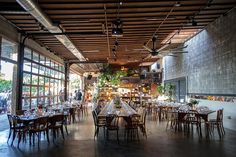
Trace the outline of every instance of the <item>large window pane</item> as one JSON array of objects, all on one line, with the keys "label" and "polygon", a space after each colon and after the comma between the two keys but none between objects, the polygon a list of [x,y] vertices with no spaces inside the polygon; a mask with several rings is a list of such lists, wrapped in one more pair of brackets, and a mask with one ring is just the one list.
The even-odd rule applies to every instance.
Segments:
[{"label": "large window pane", "polygon": [[46,66],[50,66],[50,59],[48,58],[46,58]]},{"label": "large window pane", "polygon": [[40,65],[39,74],[41,75],[45,75],[45,67],[41,66]]},{"label": "large window pane", "polygon": [[39,66],[38,64],[32,63],[32,73],[38,74]]},{"label": "large window pane", "polygon": [[32,98],[31,101],[31,106],[32,110],[34,108],[36,108],[38,103],[37,102],[37,98]]},{"label": "large window pane", "polygon": [[26,60],[24,60],[23,71],[31,72],[31,62],[30,62]]},{"label": "large window pane", "polygon": [[32,59],[31,58],[31,50],[27,48],[25,48],[24,51],[24,58]]},{"label": "large window pane", "polygon": [[33,61],[38,62],[39,62],[39,54],[35,52],[33,52]]},{"label": "large window pane", "polygon": [[25,73],[23,73],[23,84],[31,84],[31,74]]},{"label": "large window pane", "polygon": [[31,97],[37,97],[38,95],[38,87],[34,86],[32,86],[31,89]]},{"label": "large window pane", "polygon": [[22,91],[22,96],[23,98],[27,98],[30,97],[30,86],[23,86]]},{"label": "large window pane", "polygon": [[24,110],[28,110],[30,107],[30,98],[22,98],[22,109]]},{"label": "large window pane", "polygon": [[39,76],[39,85],[44,86],[44,78],[45,77]]},{"label": "large window pane", "polygon": [[44,65],[45,65],[45,57],[41,55],[40,56],[40,63]]},{"label": "large window pane", "polygon": [[44,91],[44,87],[39,87],[39,94],[37,95],[42,96],[46,95],[45,94]]},{"label": "large window pane", "polygon": [[51,67],[54,68],[54,63],[55,62],[51,61]]},{"label": "large window pane", "polygon": [[3,38],[2,39],[1,52],[1,56],[12,60],[17,61],[17,45],[14,43],[7,40]]},{"label": "large window pane", "polygon": [[32,85],[38,85],[38,76],[36,75],[32,75]]}]

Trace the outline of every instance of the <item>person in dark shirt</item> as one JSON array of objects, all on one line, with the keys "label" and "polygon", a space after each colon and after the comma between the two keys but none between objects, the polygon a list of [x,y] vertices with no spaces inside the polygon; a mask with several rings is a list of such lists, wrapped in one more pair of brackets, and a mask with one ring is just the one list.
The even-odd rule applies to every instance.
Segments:
[{"label": "person in dark shirt", "polygon": [[80,102],[82,99],[82,94],[80,90],[80,88],[77,93],[77,97],[76,95],[78,101]]}]

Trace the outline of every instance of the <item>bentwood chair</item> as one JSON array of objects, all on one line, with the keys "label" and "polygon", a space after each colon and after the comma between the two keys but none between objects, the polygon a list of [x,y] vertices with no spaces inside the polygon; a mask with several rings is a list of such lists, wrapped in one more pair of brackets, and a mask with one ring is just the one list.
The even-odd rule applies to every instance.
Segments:
[{"label": "bentwood chair", "polygon": [[49,142],[48,127],[48,117],[39,117],[41,118],[37,118],[34,122],[33,126],[29,129],[30,143],[31,145],[31,138],[33,134],[33,145],[35,142],[35,135],[37,135],[38,139],[38,145],[39,147],[39,143],[41,138],[41,132],[46,133],[48,144]]},{"label": "bentwood chair", "polygon": [[187,130],[188,133],[190,130],[190,126],[193,131],[193,127],[195,124],[198,133],[200,137],[202,137],[201,126],[201,118],[198,113],[198,111],[194,110],[189,110],[189,113],[186,114],[185,119],[185,126]]},{"label": "bentwood chair", "polygon": [[60,114],[62,115],[55,115],[53,116],[48,119],[49,123],[48,128],[50,130],[52,130],[53,134],[53,141],[56,139],[57,135],[57,134],[59,131],[59,129],[64,140],[63,124],[64,126],[64,115]]},{"label": "bentwood chair", "polygon": [[92,111],[93,118],[94,122],[95,129],[94,138],[94,140],[96,136],[97,138],[99,133],[99,128],[102,127],[104,132],[104,139],[105,137],[105,131],[106,121],[102,120],[99,119],[97,114],[96,111]]},{"label": "bentwood chair", "polygon": [[207,122],[205,123],[207,132],[207,137],[210,134],[214,133],[214,129],[216,126],[218,133],[219,137],[221,138],[225,133],[224,127],[223,124],[223,109],[219,109],[217,112],[217,114],[216,119],[211,119]]},{"label": "bentwood chair", "polygon": [[112,131],[116,131],[117,141],[119,144],[119,125],[118,127],[119,117],[115,114],[108,114],[106,117],[106,136],[108,141],[109,139],[109,132]]},{"label": "bentwood chair", "polygon": [[18,147],[20,142],[21,142],[22,135],[24,140],[25,139],[25,135],[27,131],[27,127],[19,120],[18,116],[8,114],[7,117],[8,117],[9,127],[9,134],[7,142],[8,142],[12,134],[13,134],[12,142],[11,144],[12,146],[16,136],[18,135]]},{"label": "bentwood chair", "polygon": [[129,138],[132,140],[135,139],[136,136],[139,141],[139,136],[138,129],[140,125],[141,127],[140,120],[140,115],[138,114],[132,114],[134,115],[130,115],[126,120],[127,124],[125,126],[125,134],[124,134],[126,139],[127,139],[128,142]]},{"label": "bentwood chair", "polygon": [[146,118],[147,112],[145,108],[144,108],[141,114],[141,115],[138,125],[140,129],[143,134],[143,136],[145,136],[147,140],[146,127]]}]

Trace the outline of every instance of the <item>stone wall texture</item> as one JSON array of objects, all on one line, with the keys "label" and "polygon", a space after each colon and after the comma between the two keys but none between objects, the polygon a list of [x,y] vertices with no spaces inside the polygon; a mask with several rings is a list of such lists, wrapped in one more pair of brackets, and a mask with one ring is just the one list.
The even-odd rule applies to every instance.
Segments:
[{"label": "stone wall texture", "polygon": [[179,54],[179,57],[164,57],[164,80],[168,80],[175,79],[181,77],[186,77],[187,85],[187,93],[204,94],[215,94],[236,95],[236,9],[233,9],[228,15],[220,17],[213,22],[208,25],[205,29],[195,36],[189,40],[184,43],[189,46],[185,49],[189,52],[186,54]]}]

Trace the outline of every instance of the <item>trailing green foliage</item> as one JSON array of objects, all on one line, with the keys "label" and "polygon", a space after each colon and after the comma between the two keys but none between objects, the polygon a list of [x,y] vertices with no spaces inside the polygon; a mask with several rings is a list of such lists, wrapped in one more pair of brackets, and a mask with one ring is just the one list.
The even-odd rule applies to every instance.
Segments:
[{"label": "trailing green foliage", "polygon": [[12,81],[8,80],[3,80],[5,79],[0,78],[0,92],[6,92],[12,89]]},{"label": "trailing green foliage", "polygon": [[126,76],[127,76],[127,72],[125,71],[118,70],[114,70],[111,66],[107,66],[105,70],[101,72],[101,73],[98,77],[97,84],[98,82],[98,87],[104,87],[106,84],[111,85],[118,86],[116,85],[120,84],[120,78]]}]

